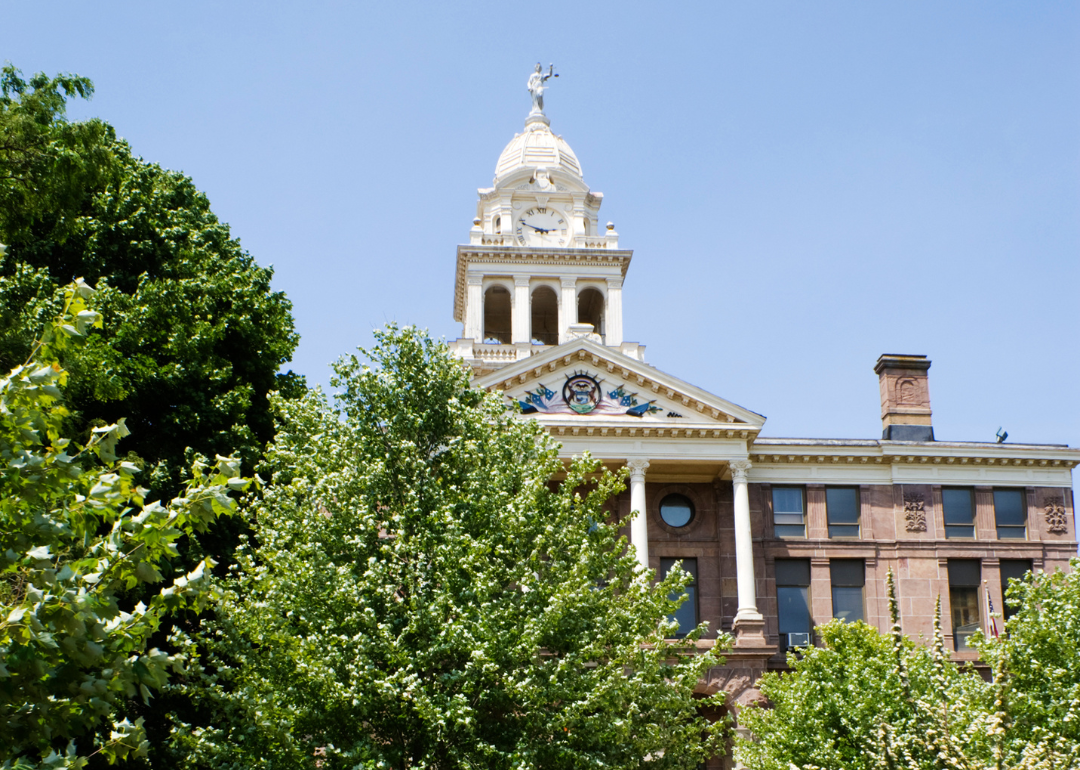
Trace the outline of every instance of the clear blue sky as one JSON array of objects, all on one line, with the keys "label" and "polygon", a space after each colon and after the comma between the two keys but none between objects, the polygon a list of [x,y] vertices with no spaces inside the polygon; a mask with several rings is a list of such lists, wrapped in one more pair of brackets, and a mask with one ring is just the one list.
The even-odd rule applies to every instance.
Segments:
[{"label": "clear blue sky", "polygon": [[428,327],[435,336],[460,336],[451,314],[455,245],[467,240],[478,187],[490,186],[496,158],[529,111],[526,77],[535,61],[554,62],[562,75],[546,95],[547,113],[580,158],[588,185],[606,194],[601,219],[615,221],[623,246],[636,250],[624,292],[626,338],[644,342],[652,364],[768,417],[765,436],[880,437],[875,359],[883,352],[931,356],[930,387],[938,439],[991,440],[1001,424],[1015,441],[1080,444],[1077,292],[1080,288],[1080,4],[1070,3],[966,2],[455,3],[257,2],[3,2],[0,56],[27,71],[74,71],[94,79],[98,95],[71,113],[104,117],[147,159],[189,173],[258,262],[276,269],[275,286],[290,296],[302,341],[291,366],[314,382],[327,382],[329,361],[371,340],[371,329],[391,320]]}]

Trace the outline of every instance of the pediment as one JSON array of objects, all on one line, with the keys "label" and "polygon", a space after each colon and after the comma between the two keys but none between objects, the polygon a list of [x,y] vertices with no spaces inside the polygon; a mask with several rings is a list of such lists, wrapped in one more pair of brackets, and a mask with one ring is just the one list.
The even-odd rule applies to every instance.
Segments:
[{"label": "pediment", "polygon": [[478,387],[503,393],[508,402],[516,404],[522,413],[546,423],[569,425],[650,428],[714,434],[734,432],[745,438],[760,431],[765,421],[764,417],[663,372],[623,353],[585,339],[576,339],[515,362],[477,379],[474,384]]}]

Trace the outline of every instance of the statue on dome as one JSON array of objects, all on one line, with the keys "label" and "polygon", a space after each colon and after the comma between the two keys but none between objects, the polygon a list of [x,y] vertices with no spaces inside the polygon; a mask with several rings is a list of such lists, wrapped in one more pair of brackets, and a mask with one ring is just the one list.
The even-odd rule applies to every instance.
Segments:
[{"label": "statue on dome", "polygon": [[546,81],[552,77],[558,77],[559,75],[553,71],[553,64],[549,66],[549,72],[545,75],[543,72],[541,63],[537,63],[533,72],[529,78],[527,86],[532,98],[533,106],[530,114],[543,114],[543,94],[546,89]]}]

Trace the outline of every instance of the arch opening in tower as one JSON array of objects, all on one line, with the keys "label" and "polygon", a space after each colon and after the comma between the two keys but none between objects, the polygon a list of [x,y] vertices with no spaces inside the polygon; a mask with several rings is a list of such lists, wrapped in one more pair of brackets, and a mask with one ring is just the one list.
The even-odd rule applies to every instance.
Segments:
[{"label": "arch opening in tower", "polygon": [[603,327],[604,315],[604,296],[599,290],[592,288],[585,288],[578,296],[578,323],[587,323],[592,325],[595,332],[603,337],[605,332]]},{"label": "arch opening in tower", "polygon": [[484,294],[484,318],[483,341],[488,344],[511,344],[511,296],[508,290],[500,285],[495,285],[488,288]]},{"label": "arch opening in tower", "polygon": [[558,323],[558,301],[554,290],[547,286],[540,286],[532,293],[531,302],[531,339],[533,344],[546,345],[557,345],[559,336]]}]

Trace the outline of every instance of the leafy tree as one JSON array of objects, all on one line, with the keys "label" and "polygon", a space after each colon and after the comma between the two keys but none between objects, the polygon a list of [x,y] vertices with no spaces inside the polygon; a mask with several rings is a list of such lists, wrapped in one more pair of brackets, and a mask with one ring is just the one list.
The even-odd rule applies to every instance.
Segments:
[{"label": "leafy tree", "polygon": [[[768,672],[757,684],[772,706],[744,708],[739,714],[740,724],[753,732],[754,740],[739,739],[736,753],[743,763],[758,770],[788,770],[793,766],[806,769],[869,770],[881,767],[935,768],[936,747],[926,740],[930,731],[979,739],[966,731],[981,709],[955,708],[940,715],[934,706],[943,699],[977,705],[990,700],[983,679],[948,663],[939,632],[932,647],[914,643],[901,633],[891,571],[888,578],[893,631],[885,636],[864,622],[848,623],[833,621],[819,628],[821,646],[788,653],[789,672]],[[898,759],[895,765],[884,765],[885,744]]]},{"label": "leafy tree", "polygon": [[996,638],[974,637],[982,657],[998,672],[1003,727],[1007,729],[1013,757],[1025,746],[1037,747],[1041,755],[1053,758],[1055,768],[1080,768],[1080,606],[1080,560],[1073,558],[1068,571],[1030,573],[1021,581],[1011,581],[1006,600],[1018,610],[1006,623],[1004,635]]},{"label": "leafy tree", "polygon": [[[174,494],[189,463],[188,447],[209,456],[235,451],[251,469],[274,431],[267,393],[283,389],[293,394],[302,389],[295,376],[277,374],[297,344],[287,299],[270,288],[271,270],[257,266],[210,209],[209,202],[185,175],[143,161],[102,121],[69,122],[64,115],[68,98],[92,96],[91,81],[74,75],[24,78],[10,64],[0,72],[0,239],[10,247],[0,259],[0,368],[9,368],[23,361],[37,332],[63,305],[63,286],[79,275],[98,288],[97,304],[107,321],[76,350],[65,351],[64,367],[71,373],[67,394],[74,434],[88,435],[89,428],[125,417],[134,435],[124,446],[147,465],[144,482],[156,496]],[[224,555],[231,544],[209,548]]]},{"label": "leafy tree", "polygon": [[256,526],[204,636],[211,649],[198,694],[205,719],[177,729],[176,767],[251,768],[640,768],[693,768],[723,747],[725,724],[704,719],[702,709],[722,704],[722,696],[694,698],[700,676],[720,659],[710,650],[692,653],[703,626],[680,642],[665,640],[675,626],[666,619],[678,605],[688,576],[678,571],[654,587],[603,507],[622,482],[586,456],[564,466],[552,441],[537,423],[509,414],[496,396],[469,389],[467,370],[440,345],[413,329],[390,328],[378,334],[370,366],[353,357],[336,364],[337,405],[332,408],[320,392],[292,402],[278,400],[282,423],[267,456],[274,480],[252,510]]},{"label": "leafy tree", "polygon": [[124,702],[140,695],[146,701],[182,666],[183,657],[148,648],[151,636],[169,613],[203,608],[212,594],[208,571],[214,562],[205,560],[138,604],[124,598],[132,588],[162,582],[164,566],[177,556],[177,541],[234,511],[229,492],[248,486],[238,475],[238,461],[219,457],[216,468],[197,463],[182,496],[166,504],[144,502],[145,490],[136,486],[137,466],[116,459],[116,443],[129,432],[123,421],[93,429],[92,437],[83,447],[63,435],[68,412],[60,397],[69,375],[57,362],[103,320],[84,303],[93,292],[82,280],[67,289],[61,322],[49,324],[27,361],[0,382],[0,768],[80,768],[96,753],[111,761],[147,753],[141,721],[132,722],[120,715]]},{"label": "leafy tree", "polygon": [[987,684],[977,672],[952,665],[944,646],[940,623],[940,599],[930,646],[915,643],[901,635],[891,571],[889,589],[893,628],[888,637],[864,624],[829,623],[821,628],[822,646],[789,656],[790,673],[768,673],[759,685],[773,707],[743,709],[739,720],[754,733],[754,740],[740,739],[736,752],[744,763],[759,770],[879,768],[893,770],[1076,770],[1080,765],[1077,721],[1080,717],[1080,668],[1073,644],[1080,641],[1080,563],[1074,560],[1072,573],[1039,574],[1012,586],[1008,594],[1021,608],[1001,638],[972,637],[994,674]]}]

